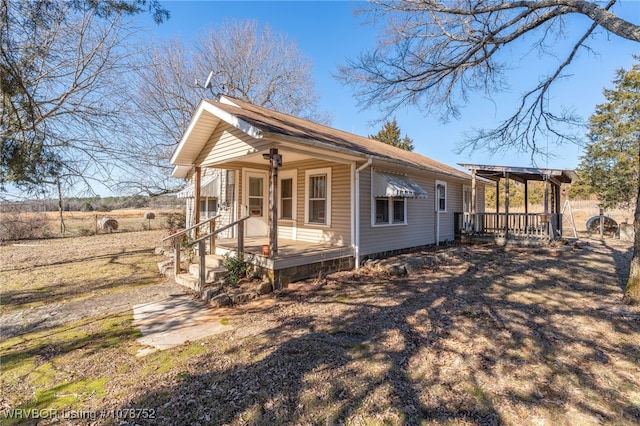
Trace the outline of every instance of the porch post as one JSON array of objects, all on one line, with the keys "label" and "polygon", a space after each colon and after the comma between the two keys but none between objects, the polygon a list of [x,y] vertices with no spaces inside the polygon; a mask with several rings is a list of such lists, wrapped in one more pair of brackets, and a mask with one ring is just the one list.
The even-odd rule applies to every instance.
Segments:
[{"label": "porch post", "polygon": [[525,220],[525,234],[528,234],[528,184],[528,180],[525,179],[524,184],[524,200]]},{"label": "porch post", "polygon": [[505,238],[508,238],[509,228],[509,216],[508,218],[509,212],[509,186],[510,180],[508,171],[505,175],[505,213],[504,218],[505,216]]},{"label": "porch post", "polygon": [[270,256],[277,255],[278,249],[277,233],[278,229],[277,196],[278,164],[277,165],[278,150],[272,147],[269,152],[269,156],[270,160],[269,165],[269,208],[268,213],[269,235]]},{"label": "porch post", "polygon": [[472,183],[471,194],[470,219],[471,229],[474,233],[476,230],[476,221],[475,217],[476,213],[476,199],[477,195],[476,193],[477,189],[476,182],[476,169],[471,169]]},{"label": "porch post", "polygon": [[496,181],[496,187],[495,191],[496,195],[496,208],[495,223],[494,225],[495,229],[495,233],[496,232],[500,229],[500,217],[499,210],[500,198],[500,194],[499,185],[500,179],[499,177]]},{"label": "porch post", "polygon": [[[196,167],[195,170],[194,196],[194,225],[200,223],[200,210],[201,188],[201,167]],[[199,228],[194,228],[195,238],[198,238],[199,232]]]}]

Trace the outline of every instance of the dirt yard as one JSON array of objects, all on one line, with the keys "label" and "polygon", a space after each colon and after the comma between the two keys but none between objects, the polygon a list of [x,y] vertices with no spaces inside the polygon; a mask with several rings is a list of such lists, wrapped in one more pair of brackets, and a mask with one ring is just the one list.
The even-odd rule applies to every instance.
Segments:
[{"label": "dirt yard", "polygon": [[[290,285],[288,289],[221,312],[233,331],[140,358],[135,356],[140,347],[127,304],[162,298],[178,289],[151,269],[159,259],[150,251],[159,238],[151,233],[133,233],[126,247],[113,236],[89,237],[76,247],[75,240],[43,251],[39,245],[51,242],[28,242],[34,246],[0,247],[3,283],[2,298],[2,391],[0,410],[6,414],[17,409],[64,409],[93,416],[95,424],[238,425],[250,424],[449,425],[637,425],[640,421],[640,309],[620,304],[631,253],[630,243],[609,239],[590,243],[557,256],[530,251],[506,251],[489,245],[446,248],[420,255],[438,255],[438,261],[403,277],[391,277],[369,268]],[[50,312],[51,320],[41,322],[29,320],[31,311]],[[80,268],[68,278],[58,268]],[[58,312],[76,313],[60,320]]]}]

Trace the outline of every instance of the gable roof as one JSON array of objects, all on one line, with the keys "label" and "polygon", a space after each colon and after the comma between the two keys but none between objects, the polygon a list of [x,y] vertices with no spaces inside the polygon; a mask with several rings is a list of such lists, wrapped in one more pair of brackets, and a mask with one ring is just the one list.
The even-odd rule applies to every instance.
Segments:
[{"label": "gable roof", "polygon": [[[329,127],[290,115],[271,110],[231,97],[219,95],[217,100],[204,100],[201,104],[206,103],[205,108],[225,121],[243,130],[237,123],[250,126],[253,137],[278,139],[295,143],[315,145],[319,142],[328,149],[333,149],[337,151],[344,151],[363,157],[369,157],[416,167],[420,169],[446,174],[459,178],[470,179],[470,174],[417,153],[404,150],[379,141]],[[181,148],[188,138],[186,133],[172,158],[172,163],[176,164],[173,159],[177,158]],[[223,114],[216,114],[216,110]],[[236,120],[229,120],[231,116]]]}]

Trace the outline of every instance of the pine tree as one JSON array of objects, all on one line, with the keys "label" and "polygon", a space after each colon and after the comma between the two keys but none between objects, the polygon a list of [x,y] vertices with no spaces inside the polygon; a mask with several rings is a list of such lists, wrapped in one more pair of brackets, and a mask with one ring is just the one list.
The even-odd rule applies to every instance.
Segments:
[{"label": "pine tree", "polygon": [[374,139],[399,148],[409,151],[413,151],[414,148],[412,139],[405,135],[404,138],[401,138],[401,132],[399,127],[395,118],[393,120],[385,122],[382,129],[375,135],[370,135],[369,138]]},{"label": "pine tree", "polygon": [[636,203],[634,226],[635,233],[634,250],[629,277],[625,290],[624,298],[627,303],[640,304],[640,146],[640,64],[634,64],[630,71],[618,70],[613,81],[615,89],[604,89],[606,102],[597,106],[595,113],[591,116],[588,137],[590,142],[587,146],[578,169],[580,175],[595,191],[602,206],[609,207],[630,205]]}]

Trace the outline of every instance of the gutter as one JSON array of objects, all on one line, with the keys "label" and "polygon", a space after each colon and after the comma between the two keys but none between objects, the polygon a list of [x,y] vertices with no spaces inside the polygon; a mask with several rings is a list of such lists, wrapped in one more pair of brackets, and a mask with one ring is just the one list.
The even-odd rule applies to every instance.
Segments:
[{"label": "gutter", "polygon": [[352,212],[354,212],[354,217],[352,221],[352,238],[354,250],[355,266],[356,271],[360,266],[360,198],[360,172],[373,164],[373,156],[367,156],[367,162],[358,168],[355,168],[356,162],[352,163],[352,171],[354,181],[352,183]]}]

